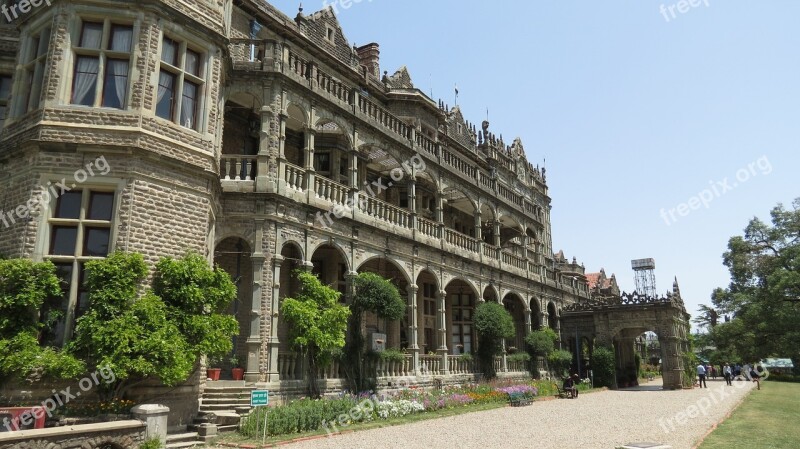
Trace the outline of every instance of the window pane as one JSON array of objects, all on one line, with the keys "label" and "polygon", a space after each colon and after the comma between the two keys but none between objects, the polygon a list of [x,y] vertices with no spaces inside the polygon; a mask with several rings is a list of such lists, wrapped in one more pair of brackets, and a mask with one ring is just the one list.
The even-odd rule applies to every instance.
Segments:
[{"label": "window pane", "polygon": [[99,49],[101,44],[103,31],[103,23],[84,22],[80,39],[80,47],[84,48]]},{"label": "window pane", "polygon": [[124,108],[128,85],[128,72],[129,62],[126,60],[113,60],[109,59],[107,63],[104,86],[103,97],[103,102],[102,106],[120,109]]},{"label": "window pane", "polygon": [[112,218],[114,194],[105,192],[91,192],[88,215],[88,219],[93,220],[105,220],[110,221]]},{"label": "window pane", "polygon": [[37,58],[46,54],[49,46],[50,34],[50,29],[46,27],[40,34],[39,38],[37,42],[38,43],[37,54],[36,52]]},{"label": "window pane", "polygon": [[[62,293],[67,301],[68,299],[72,277],[73,263],[69,262],[65,263],[61,262],[62,263],[53,263],[56,267],[56,275],[59,279]],[[63,308],[66,310],[66,307]]]},{"label": "window pane", "polygon": [[0,75],[0,102],[7,101],[10,95],[11,87],[11,76],[7,75]]},{"label": "window pane", "polygon": [[99,65],[99,58],[93,57],[79,56],[76,61],[75,68],[75,74],[73,82],[73,86],[72,103],[82,105],[93,106],[96,98],[96,89]]},{"label": "window pane", "polygon": [[113,25],[111,29],[111,32],[109,44],[109,49],[113,51],[126,52],[126,53],[131,51],[131,47],[133,31],[131,26]]},{"label": "window pane", "polygon": [[180,125],[193,129],[196,129],[197,124],[196,121],[197,100],[199,87],[195,84],[184,80],[183,92],[180,116]]},{"label": "window pane", "polygon": [[156,113],[157,116],[170,120],[173,120],[173,102],[174,94],[175,76],[169,72],[161,71],[159,79]]},{"label": "window pane", "polygon": [[200,77],[200,56],[197,52],[187,49],[185,59],[185,65],[184,69],[186,72],[198,77]]},{"label": "window pane", "polygon": [[77,219],[80,217],[80,213],[82,193],[81,191],[70,191],[63,194],[58,198],[54,218]]},{"label": "window pane", "polygon": [[7,107],[5,106],[0,106],[0,131],[4,126],[5,119],[6,117]]},{"label": "window pane", "polygon": [[161,59],[165,62],[174,66],[177,66],[178,46],[177,42],[164,36],[162,43],[162,52]]},{"label": "window pane", "polygon": [[53,231],[52,236],[50,254],[53,255],[74,255],[77,237],[77,227],[72,227],[54,226],[52,230]]},{"label": "window pane", "polygon": [[83,256],[96,256],[103,257],[107,255],[108,253],[110,229],[106,228],[86,228],[85,231]]},{"label": "window pane", "polygon": [[77,300],[75,317],[77,318],[81,316],[88,308],[89,303],[88,298],[88,292],[86,288],[86,263],[80,263],[79,266],[80,273],[78,283],[78,296]]}]

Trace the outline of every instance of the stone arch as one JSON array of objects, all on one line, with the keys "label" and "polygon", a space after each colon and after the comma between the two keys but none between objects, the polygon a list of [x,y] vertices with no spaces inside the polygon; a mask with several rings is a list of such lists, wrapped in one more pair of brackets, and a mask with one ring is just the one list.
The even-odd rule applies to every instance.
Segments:
[{"label": "stone arch", "polygon": [[[441,281],[437,275],[433,270],[423,267],[417,274],[415,281],[417,287],[416,308],[417,330],[416,341],[420,351],[424,355],[438,349],[437,340],[437,317],[439,293],[442,289]],[[409,330],[409,336],[415,330]]]},{"label": "stone arch", "polygon": [[499,298],[500,296],[498,288],[493,284],[488,284],[483,291],[482,299],[487,302],[493,301],[499,303]]},{"label": "stone arch", "polygon": [[231,236],[221,240],[215,245],[214,254],[214,263],[230,275],[236,285],[237,293],[236,300],[229,305],[226,313],[236,318],[239,326],[239,334],[233,337],[233,347],[232,354],[224,359],[221,366],[226,377],[230,372],[230,356],[235,356],[239,361],[247,360],[248,355],[247,338],[250,334],[251,319],[250,308],[245,305],[252,303],[253,293],[253,262],[251,258],[253,253],[252,246],[244,239],[237,236]]},{"label": "stone arch", "polygon": [[[344,260],[347,265],[348,271],[352,271],[352,262],[348,255],[348,251],[337,241],[325,240],[321,240],[316,243],[316,245],[309,247],[308,253],[312,257],[319,249],[323,247],[328,246],[335,248],[339,252],[341,256]],[[306,254],[306,259],[307,263],[310,260]]]},{"label": "stone arch", "polygon": [[313,126],[318,138],[322,135],[327,134],[336,135],[342,138],[346,141],[349,150],[351,150],[355,147],[349,126],[341,120],[331,114],[325,113],[320,114],[317,110],[317,119]]},{"label": "stone arch", "polygon": [[303,250],[303,243],[292,238],[287,238],[289,239],[284,239],[281,245],[280,249],[279,254],[283,255],[287,248],[292,248],[296,249],[297,253],[299,254],[301,263],[307,260],[305,257]]},{"label": "stone arch", "polygon": [[[410,285],[413,283],[403,263],[389,258],[384,255],[375,255],[364,260],[358,265],[357,272],[370,272],[375,273],[388,280],[395,286],[402,298]],[[408,342],[408,334],[404,335],[403,329],[408,329],[408,322],[407,317],[392,321],[380,320],[375,313],[366,312],[363,322],[367,330],[367,334],[375,332],[386,334],[386,348],[400,348],[403,338]]]},{"label": "stone arch", "polygon": [[528,308],[531,314],[531,318],[532,330],[537,330],[541,328],[541,308],[539,299],[534,296],[530,298],[528,304]]},{"label": "stone arch", "polygon": [[502,303],[504,307],[511,315],[514,321],[515,329],[515,337],[506,340],[506,349],[510,352],[520,351],[524,350],[524,339],[527,332],[525,317],[527,310],[527,305],[520,294],[510,291],[505,294]]},{"label": "stone arch", "polygon": [[546,308],[547,314],[547,321],[548,319],[547,325],[553,330],[557,332],[559,327],[558,322],[559,317],[558,310],[556,305],[553,301],[549,301]]},{"label": "stone arch", "polygon": [[305,106],[295,102],[290,101],[286,108],[286,113],[287,117],[286,122],[288,128],[297,130],[302,129],[307,127],[309,122],[309,114]]},{"label": "stone arch", "polygon": [[477,299],[479,292],[475,285],[460,277],[452,277],[444,287],[445,319],[445,333],[439,337],[440,349],[446,349],[450,355],[457,355],[474,352],[477,334],[473,325],[473,316],[478,303]]}]

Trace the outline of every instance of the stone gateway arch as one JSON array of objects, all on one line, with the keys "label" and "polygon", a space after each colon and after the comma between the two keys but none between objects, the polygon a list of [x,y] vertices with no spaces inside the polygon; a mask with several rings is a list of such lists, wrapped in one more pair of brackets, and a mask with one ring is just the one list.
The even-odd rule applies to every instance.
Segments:
[{"label": "stone gateway arch", "polygon": [[673,286],[673,292],[661,297],[654,297],[623,293],[619,296],[612,296],[583,301],[566,306],[562,313],[562,340],[567,341],[572,352],[580,351],[580,347],[588,343],[590,352],[593,347],[602,346],[613,348],[616,357],[616,386],[621,387],[635,382],[637,378],[635,359],[635,339],[644,332],[650,331],[658,335],[664,389],[681,389],[684,369],[683,356],[689,349],[687,335],[689,331],[689,315],[686,311],[676,282]]}]

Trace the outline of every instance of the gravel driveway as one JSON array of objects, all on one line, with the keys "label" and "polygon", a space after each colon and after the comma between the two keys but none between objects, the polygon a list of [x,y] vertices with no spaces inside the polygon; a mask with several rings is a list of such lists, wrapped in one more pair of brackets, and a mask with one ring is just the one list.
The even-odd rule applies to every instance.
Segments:
[{"label": "gravel driveway", "polygon": [[293,449],[330,448],[482,448],[556,448],[561,449],[612,448],[635,442],[662,443],[676,448],[692,448],[697,440],[706,434],[710,428],[724,418],[754,386],[749,382],[738,382],[726,387],[724,381],[708,381],[709,388],[677,391],[665,391],[660,389],[660,379],[638,388],[585,394],[574,400],[565,399],[536,402],[529,406],[498,409],[424,421],[410,424],[350,433],[284,446]]}]

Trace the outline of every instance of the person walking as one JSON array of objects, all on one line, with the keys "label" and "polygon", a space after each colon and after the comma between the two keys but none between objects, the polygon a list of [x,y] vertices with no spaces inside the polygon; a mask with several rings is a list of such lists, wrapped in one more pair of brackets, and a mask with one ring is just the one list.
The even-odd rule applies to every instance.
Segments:
[{"label": "person walking", "polygon": [[760,376],[756,369],[756,368],[755,364],[754,364],[749,374],[750,374],[750,378],[753,382],[757,383],[757,389],[760,390]]},{"label": "person walking", "polygon": [[730,365],[726,362],[723,367],[723,375],[727,385],[730,386],[732,385],[732,371]]},{"label": "person walking", "polygon": [[700,388],[704,388],[702,387],[708,388],[706,382],[706,370],[705,366],[701,363],[697,366],[697,373],[699,380],[699,384]]}]

